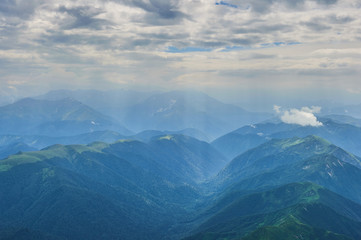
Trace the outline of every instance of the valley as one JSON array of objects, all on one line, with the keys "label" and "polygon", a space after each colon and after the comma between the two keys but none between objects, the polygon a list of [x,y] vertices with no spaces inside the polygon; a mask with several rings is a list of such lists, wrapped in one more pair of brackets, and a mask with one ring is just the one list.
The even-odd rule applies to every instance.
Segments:
[{"label": "valley", "polygon": [[[358,155],[359,126],[348,118],[332,115],[318,118],[323,123],[323,127],[301,126],[267,119],[267,114],[263,115],[265,120],[241,127],[217,137],[205,129],[197,129],[195,124],[187,120],[176,130],[169,130],[171,126],[165,124],[163,128],[157,128],[136,132],[137,127],[128,129],[115,118],[110,117],[78,101],[68,99],[34,100],[26,99],[0,108],[2,126],[11,125],[1,128],[0,145],[0,220],[0,239],[162,239],[286,239],[290,236],[301,236],[305,239],[358,239],[361,235],[361,159]],[[164,104],[163,110],[169,115],[153,120],[163,126],[162,121],[172,121],[173,110],[176,118],[182,119],[194,116],[195,112],[179,112],[179,108],[166,105],[172,97],[167,97],[158,103],[157,107],[150,107],[150,112]],[[193,96],[194,109],[214,112],[214,116],[224,114],[225,109],[211,105],[214,110],[207,110],[209,99],[203,95]],[[224,121],[237,122],[232,116]],[[56,131],[43,126],[55,125]],[[239,119],[245,113],[237,113]],[[146,115],[138,119],[149,119]]]}]

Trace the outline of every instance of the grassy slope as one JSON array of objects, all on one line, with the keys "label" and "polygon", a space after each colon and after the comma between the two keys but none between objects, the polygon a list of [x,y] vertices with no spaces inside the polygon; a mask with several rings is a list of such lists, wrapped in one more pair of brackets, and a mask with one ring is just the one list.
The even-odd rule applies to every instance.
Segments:
[{"label": "grassy slope", "polygon": [[[361,222],[357,221],[345,210],[358,212],[358,216],[354,217],[359,219],[361,216],[361,207],[350,201],[319,186],[309,183],[296,183],[287,185],[265,192],[257,193],[241,197],[216,213],[196,229],[198,233],[186,239],[238,239],[262,227],[269,226],[277,227],[282,224],[288,221],[290,216],[298,223],[308,225],[309,234],[312,236],[314,228],[319,228],[336,233],[345,235],[356,238],[361,236]],[[333,202],[338,203],[337,207]]]}]

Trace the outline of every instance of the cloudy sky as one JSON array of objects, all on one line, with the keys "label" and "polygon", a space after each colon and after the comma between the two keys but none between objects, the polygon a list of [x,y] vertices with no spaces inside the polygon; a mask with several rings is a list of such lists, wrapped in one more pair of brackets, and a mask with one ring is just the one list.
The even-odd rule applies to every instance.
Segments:
[{"label": "cloudy sky", "polygon": [[253,98],[268,99],[280,96],[309,99],[315,96],[329,98],[350,99],[361,102],[361,0],[231,0],[225,1],[201,0],[64,0],[0,0],[0,100],[23,96],[39,94],[54,89],[78,89],[89,88],[104,89],[125,88],[170,90],[189,88],[201,90],[234,101],[245,102]]}]

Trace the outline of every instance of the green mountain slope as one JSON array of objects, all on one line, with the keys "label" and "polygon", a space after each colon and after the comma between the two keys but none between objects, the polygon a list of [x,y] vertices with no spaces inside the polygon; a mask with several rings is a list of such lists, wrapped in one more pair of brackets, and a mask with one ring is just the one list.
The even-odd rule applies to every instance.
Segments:
[{"label": "green mountain slope", "polygon": [[156,173],[150,173],[144,169],[133,165],[129,162],[113,155],[99,152],[91,148],[83,146],[65,146],[56,145],[42,151],[15,155],[1,161],[0,184],[1,205],[0,210],[1,221],[5,226],[18,227],[24,226],[32,230],[45,232],[58,236],[73,239],[112,239],[120,237],[127,239],[143,239],[147,234],[151,240],[155,237],[150,229],[156,229],[166,222],[171,221],[169,213],[175,218],[182,210],[168,199],[174,199],[181,194],[192,196],[192,189],[185,186],[179,186],[184,191],[178,191],[176,184],[165,180]]},{"label": "green mountain slope", "polygon": [[311,157],[326,154],[328,154],[336,157],[342,161],[352,164],[357,167],[361,168],[361,162],[359,158],[349,153],[319,137],[315,136],[309,136],[304,138],[274,139],[240,155],[231,161],[226,168],[221,171],[216,178],[216,182],[221,185],[228,186],[237,181],[266,172],[279,167],[293,164]]},{"label": "green mountain slope", "polygon": [[[251,135],[255,138],[261,137],[267,139],[274,138],[278,139],[283,138],[281,139],[296,137],[302,138],[311,135],[317,135],[342,148],[356,155],[361,156],[361,147],[359,139],[361,138],[361,129],[356,122],[348,121],[346,116],[346,120],[331,116],[327,117],[321,117],[317,119],[324,124],[318,127],[306,126],[302,126],[295,124],[287,124],[279,121],[271,122],[267,122],[241,127],[222,137],[222,142],[227,142],[228,146],[223,150],[227,152],[227,148],[231,148],[239,152],[243,151],[242,146],[238,145],[237,141],[242,141],[245,135],[249,136]],[[222,149],[217,149],[222,152]]]},{"label": "green mountain slope", "polygon": [[49,236],[60,239],[180,239],[188,235],[190,239],[225,239],[286,238],[289,233],[309,239],[359,239],[361,235],[361,170],[359,166],[359,158],[317,136],[298,138],[271,140],[238,156],[215,177],[216,173],[227,163],[226,159],[208,143],[183,135],[168,134],[153,137],[147,143],[131,139],[123,139],[112,143],[96,142],[86,145],[52,145],[40,151],[19,153],[0,160],[0,233],[9,238],[13,236],[21,238],[25,233],[45,239]]},{"label": "green mountain slope", "polygon": [[309,181],[318,184],[361,204],[361,189],[359,183],[361,180],[361,170],[353,165],[344,162],[332,155],[325,154],[323,155],[315,156],[288,166],[282,166],[273,170],[263,172],[258,175],[233,183],[228,190],[233,191],[237,191],[241,192],[258,189],[265,189],[293,182],[304,181]]},{"label": "green mountain slope", "polygon": [[19,153],[0,161],[0,219],[4,229],[26,229],[30,231],[44,233],[67,239],[156,239],[165,238],[168,234],[172,234],[171,226],[181,219],[194,209],[201,197],[196,182],[216,171],[224,164],[224,158],[206,142],[202,142],[192,138],[179,135],[166,135],[155,139],[148,144],[134,140],[121,140],[111,144],[97,142],[87,145],[53,145],[40,151]]},{"label": "green mountain slope", "polygon": [[19,152],[26,151],[36,151],[37,149],[26,144],[22,142],[12,142],[14,143],[10,143],[4,146],[1,146],[0,144],[0,159],[2,159],[10,155],[15,154]]},{"label": "green mountain slope", "polygon": [[[142,239],[147,223],[145,217],[135,217],[147,215],[151,212],[146,206],[143,199],[134,192],[119,191],[116,187],[111,187],[92,180],[79,174],[54,167],[45,166],[39,162],[30,166],[25,164],[17,166],[6,172],[0,173],[2,196],[0,214],[3,225],[16,228],[21,227],[26,227],[32,230],[43,232],[68,239],[75,239],[84,238],[88,239],[111,238],[118,236],[131,239],[129,233],[135,233],[134,229],[139,229],[139,235],[134,238]],[[138,227],[134,222],[140,223],[143,227]],[[153,210],[158,213],[154,205]],[[11,181],[12,177],[16,178]]]},{"label": "green mountain slope", "polygon": [[[224,157],[209,144],[187,136],[181,135],[164,135],[166,136],[154,137],[149,143],[149,145],[162,155],[162,162],[160,163],[170,169],[176,170],[178,172],[182,173],[182,176],[186,178],[193,179],[198,182],[203,181],[218,173],[218,171],[224,167],[227,161]],[[198,176],[195,179],[194,176]]]},{"label": "green mountain slope", "polygon": [[142,141],[147,142],[151,140],[153,138],[157,136],[168,135],[177,135],[175,134],[189,136],[197,139],[203,141],[209,142],[210,137],[208,136],[203,132],[197,129],[191,128],[181,130],[177,131],[169,131],[151,130],[147,130],[140,132],[133,136],[131,137],[133,138]]},{"label": "green mountain slope", "polygon": [[37,231],[30,230],[27,228],[2,228],[0,225],[0,239],[3,240],[65,240],[65,238],[63,238],[48,234]]},{"label": "green mountain slope", "polygon": [[[321,187],[310,183],[294,183],[264,192],[257,193],[240,197],[212,214],[209,218],[198,227],[195,235],[186,239],[238,239],[250,233],[257,234],[267,226],[273,226],[274,229],[280,230],[282,226],[294,227],[298,225],[305,225],[304,231],[311,236],[315,236],[322,233],[322,236],[327,236],[327,231],[345,235],[356,239],[361,236],[361,223],[359,220],[361,216],[361,206]],[[294,235],[297,231],[295,230],[289,230]],[[336,237],[342,237],[332,234],[330,235]],[[353,211],[350,215],[348,211]],[[323,229],[319,231],[315,230]]]},{"label": "green mountain slope", "polygon": [[213,147],[214,147],[229,159],[231,160],[232,159],[244,152],[261,144],[266,142],[267,138],[261,135],[253,134],[239,134],[235,132],[232,132],[218,138],[211,143]]},{"label": "green mountain slope", "polygon": [[289,221],[283,223],[278,226],[274,226],[262,227],[256,230],[240,240],[291,240],[295,239],[312,240],[349,240],[353,239],[344,235],[336,234],[319,228],[315,228],[305,224],[300,223],[296,221],[289,220]]}]

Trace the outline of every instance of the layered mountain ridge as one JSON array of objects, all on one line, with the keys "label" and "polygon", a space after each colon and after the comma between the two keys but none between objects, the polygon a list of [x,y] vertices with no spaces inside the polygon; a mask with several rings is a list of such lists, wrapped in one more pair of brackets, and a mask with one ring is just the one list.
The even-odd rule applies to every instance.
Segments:
[{"label": "layered mountain ridge", "polygon": [[[357,240],[361,238],[361,160],[358,156],[360,131],[358,119],[347,116],[331,115],[317,118],[323,124],[316,127],[282,123],[278,120],[265,120],[271,115],[250,112],[235,106],[223,103],[204,94],[192,91],[160,93],[121,92],[80,91],[61,91],[42,96],[35,99],[24,99],[0,109],[0,239],[215,239],[314,239]],[[125,102],[106,107],[108,100]]]},{"label": "layered mountain ridge", "polygon": [[[85,236],[89,239],[122,237],[124,239],[180,239],[189,235],[188,239],[252,239],[252,237],[270,233],[280,236],[292,231],[306,236],[340,239],[356,239],[360,236],[361,216],[361,194],[358,188],[358,178],[361,182],[361,171],[357,157],[316,136],[310,136],[303,138],[272,140],[239,156],[227,165],[227,160],[209,144],[184,135],[164,135],[153,137],[148,143],[135,140],[120,140],[110,144],[98,142],[86,145],[53,145],[40,151],[15,154],[0,161],[1,196],[2,195],[0,214],[3,226],[0,230],[8,235],[20,233],[24,231],[54,236],[60,239],[75,239]],[[62,217],[54,220],[61,208]],[[270,160],[272,164],[257,164],[260,160],[265,163]],[[208,179],[212,180],[205,185],[200,184]],[[219,172],[216,178],[211,177]],[[95,219],[90,224],[89,219]]]}]

